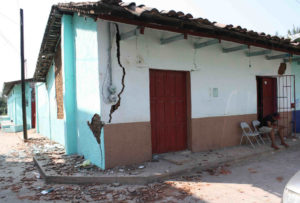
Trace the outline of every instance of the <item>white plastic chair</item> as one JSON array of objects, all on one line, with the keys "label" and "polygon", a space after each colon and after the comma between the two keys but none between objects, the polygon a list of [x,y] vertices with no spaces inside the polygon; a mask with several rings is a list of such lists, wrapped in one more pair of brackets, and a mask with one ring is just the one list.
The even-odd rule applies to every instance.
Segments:
[{"label": "white plastic chair", "polygon": [[245,122],[241,122],[240,125],[242,129],[242,135],[241,139],[240,144],[241,145],[244,135],[245,136],[252,146],[254,149],[255,147],[250,138],[251,137],[253,137],[256,141],[258,144],[259,146],[260,144],[257,138],[255,137],[259,136],[259,133],[255,132],[253,132],[249,125]]},{"label": "white plastic chair", "polygon": [[[254,128],[254,132],[256,132],[260,134],[259,137],[261,141],[265,144],[264,139],[263,141],[262,135],[269,134],[267,133],[263,133],[258,130],[258,126],[260,125],[260,121],[256,120],[254,120],[253,119],[252,124]],[[270,142],[270,139],[268,135],[267,137]]]}]

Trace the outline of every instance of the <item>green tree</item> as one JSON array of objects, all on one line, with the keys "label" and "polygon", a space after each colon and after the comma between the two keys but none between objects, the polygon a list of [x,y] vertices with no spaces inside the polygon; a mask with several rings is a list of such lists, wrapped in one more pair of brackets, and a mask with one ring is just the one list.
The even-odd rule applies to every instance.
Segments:
[{"label": "green tree", "polygon": [[[291,39],[292,41],[296,42],[300,42],[300,37],[298,36],[300,32],[300,27],[295,27],[294,24],[292,29],[287,31],[287,35],[288,33],[287,37]],[[298,34],[297,36],[295,35]]]},{"label": "green tree", "polygon": [[290,35],[294,35],[298,33],[300,33],[300,27],[295,27],[293,24],[293,28],[290,30],[289,28],[288,33],[289,37]]},{"label": "green tree", "polygon": [[0,115],[6,115],[7,113],[7,98],[1,94],[0,99]]}]

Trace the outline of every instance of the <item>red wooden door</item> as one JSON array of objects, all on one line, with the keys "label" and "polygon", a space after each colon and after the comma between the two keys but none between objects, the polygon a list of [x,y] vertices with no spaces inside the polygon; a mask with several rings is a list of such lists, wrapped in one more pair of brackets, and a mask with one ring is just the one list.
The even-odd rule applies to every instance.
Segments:
[{"label": "red wooden door", "polygon": [[32,121],[31,119],[32,123],[32,128],[33,128],[37,127],[35,126],[36,120],[36,108],[35,101],[32,101],[31,104],[31,115]]},{"label": "red wooden door", "polygon": [[262,89],[262,101],[263,117],[264,117],[277,111],[277,80],[276,78],[272,78],[264,77],[266,78],[262,78],[262,85],[261,83]]},{"label": "red wooden door", "polygon": [[151,121],[152,145],[152,153],[163,153],[173,151],[185,150],[187,146],[187,114],[186,81],[186,73],[187,72],[154,70],[150,70],[150,87]]},{"label": "red wooden door", "polygon": [[31,120],[32,128],[35,128],[36,126],[36,109],[35,94],[35,90],[34,86],[32,86],[31,97]]}]

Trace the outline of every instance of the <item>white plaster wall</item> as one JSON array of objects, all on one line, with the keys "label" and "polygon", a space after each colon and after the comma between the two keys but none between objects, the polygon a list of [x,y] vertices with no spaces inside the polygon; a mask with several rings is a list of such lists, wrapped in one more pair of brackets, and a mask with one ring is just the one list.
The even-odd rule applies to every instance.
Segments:
[{"label": "white plaster wall", "polygon": [[[249,58],[245,56],[244,50],[230,53],[223,53],[221,48],[227,42],[195,50],[193,48],[193,42],[200,40],[195,38],[191,38],[164,45],[159,44],[159,38],[177,34],[145,28],[145,34],[121,42],[121,62],[126,69],[125,84],[125,89],[121,97],[122,98],[120,107],[113,115],[112,123],[120,123],[150,121],[149,74],[149,68],[156,69],[191,71],[191,84],[192,118],[232,115],[256,114],[257,108],[256,75],[277,75],[278,68],[281,60],[267,60],[262,56],[251,57],[251,69],[249,66]],[[105,21],[98,20],[98,35],[100,47],[100,81],[104,81],[101,85],[102,90],[102,95],[107,95],[105,82],[108,78],[107,69],[108,45],[107,26]],[[121,89],[121,82],[122,70],[117,63],[115,39],[115,27],[112,23],[112,60],[113,83],[117,88],[118,93]],[[107,122],[111,106],[112,105],[101,99],[102,118]],[[119,24],[120,32],[123,33],[127,31],[132,30],[134,26]],[[212,88],[218,88],[218,97],[212,97]],[[291,69],[288,63],[286,74],[290,74]]]}]

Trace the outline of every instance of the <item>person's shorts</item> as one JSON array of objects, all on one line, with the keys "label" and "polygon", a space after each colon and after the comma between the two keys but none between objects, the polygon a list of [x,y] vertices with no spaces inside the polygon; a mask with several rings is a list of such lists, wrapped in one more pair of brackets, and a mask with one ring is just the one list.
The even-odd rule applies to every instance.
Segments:
[{"label": "person's shorts", "polygon": [[259,132],[264,133],[270,133],[272,131],[272,127],[262,126],[264,127],[260,127],[259,130],[258,128]]}]

